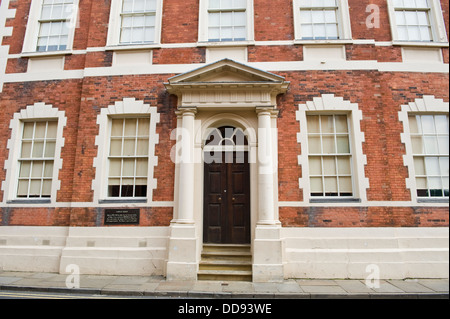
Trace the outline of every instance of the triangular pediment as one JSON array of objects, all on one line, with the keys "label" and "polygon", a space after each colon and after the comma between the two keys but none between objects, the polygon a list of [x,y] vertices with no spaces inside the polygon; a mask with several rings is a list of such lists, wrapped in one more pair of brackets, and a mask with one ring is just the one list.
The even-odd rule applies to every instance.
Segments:
[{"label": "triangular pediment", "polygon": [[196,83],[209,83],[256,82],[281,83],[284,82],[284,78],[280,76],[258,69],[249,66],[229,59],[224,59],[202,67],[176,76],[169,79],[169,84]]},{"label": "triangular pediment", "polygon": [[289,84],[283,77],[228,59],[224,59],[219,61],[173,77],[169,78],[165,86],[168,92],[178,96],[178,107],[213,108],[229,108],[236,107],[245,108],[263,106],[273,107],[276,103],[276,96],[287,91]]}]

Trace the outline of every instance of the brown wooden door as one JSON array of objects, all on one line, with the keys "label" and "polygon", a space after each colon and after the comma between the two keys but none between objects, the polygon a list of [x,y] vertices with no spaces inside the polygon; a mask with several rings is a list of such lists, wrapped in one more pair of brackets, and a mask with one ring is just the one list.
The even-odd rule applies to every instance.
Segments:
[{"label": "brown wooden door", "polygon": [[248,157],[248,152],[222,152],[219,156],[215,156],[216,160],[211,160],[212,163],[205,163],[204,174],[204,243],[210,243],[235,244],[245,244],[250,243],[250,179]]}]

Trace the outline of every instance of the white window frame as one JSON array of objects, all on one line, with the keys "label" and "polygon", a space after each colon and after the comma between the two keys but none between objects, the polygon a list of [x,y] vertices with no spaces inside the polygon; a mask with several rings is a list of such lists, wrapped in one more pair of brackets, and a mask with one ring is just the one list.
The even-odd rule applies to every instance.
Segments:
[{"label": "white window frame", "polygon": [[[295,116],[300,123],[300,132],[297,136],[297,140],[301,145],[301,155],[298,156],[298,162],[302,170],[302,176],[299,180],[299,186],[303,191],[303,198],[305,202],[322,201],[325,203],[330,202],[340,201],[344,202],[349,201],[358,201],[362,203],[367,203],[367,198],[366,191],[369,187],[369,180],[365,176],[365,165],[367,165],[367,159],[362,150],[362,145],[365,140],[364,134],[361,130],[360,122],[362,119],[362,111],[359,109],[358,104],[343,100],[343,98],[336,97],[332,94],[325,94],[320,97],[315,98],[305,104],[300,104]],[[319,197],[311,196],[309,160],[309,152],[307,128],[307,115],[330,115],[332,114],[346,114],[349,126],[349,140],[351,151],[353,196],[349,197]]]},{"label": "white window frame", "polygon": [[122,44],[120,41],[122,21],[122,17],[121,16],[123,4],[123,0],[112,0],[111,5],[109,23],[108,33],[107,38],[107,46],[110,47],[135,48],[139,48],[156,47],[160,45],[161,39],[162,14],[163,6],[163,0],[157,0],[156,6],[155,25],[155,35],[153,43],[146,43],[138,44],[134,43],[130,44]]},{"label": "white window frame", "polygon": [[199,11],[199,35],[198,33],[199,44],[205,46],[218,46],[241,45],[246,45],[250,44],[254,42],[254,7],[253,0],[247,0],[246,14],[247,16],[247,31],[246,40],[240,41],[233,41],[211,42],[209,41],[208,32],[209,23],[208,20],[208,16],[209,0],[200,0]]},{"label": "white window frame", "polygon": [[[35,103],[34,105],[30,105],[18,113],[15,113],[13,118],[10,123],[11,133],[11,137],[7,145],[9,152],[9,157],[5,162],[6,178],[2,185],[2,189],[4,192],[4,203],[34,203],[39,202],[51,204],[55,204],[57,192],[60,188],[60,181],[58,178],[58,173],[62,166],[61,150],[64,145],[63,130],[67,123],[67,119],[64,112],[43,103]],[[26,121],[43,121],[54,120],[58,122],[53,167],[51,194],[50,198],[18,198],[17,193],[20,165],[18,165],[21,151],[22,141],[23,123]]]},{"label": "white window frame", "polygon": [[[159,136],[156,132],[156,126],[161,119],[156,107],[151,106],[133,98],[126,98],[123,101],[119,101],[114,104],[102,109],[97,118],[97,123],[99,126],[99,134],[96,138],[96,144],[98,147],[98,152],[93,165],[96,170],[95,178],[92,183],[92,189],[94,192],[94,202],[99,204],[111,202],[117,202],[138,201],[145,200],[147,203],[153,201],[153,191],[157,186],[157,182],[154,176],[154,168],[158,163],[158,158],[155,154],[155,148],[159,141]],[[127,117],[133,118],[145,116],[150,116],[149,147],[148,155],[147,194],[146,198],[138,197],[108,197],[109,159],[110,136],[111,128],[111,118],[116,117],[120,118]]]},{"label": "white window frame", "polygon": [[400,41],[398,35],[396,18],[394,2],[393,0],[387,0],[390,23],[391,27],[391,31],[394,44],[408,45],[431,46],[440,45],[444,44],[448,45],[448,42],[443,14],[440,2],[440,0],[428,0],[430,4],[430,14],[432,34],[432,42],[405,41]]},{"label": "white window frame", "polygon": [[421,99],[417,99],[413,102],[406,105],[402,105],[399,113],[399,120],[403,123],[404,133],[401,134],[401,141],[405,144],[406,153],[403,157],[404,164],[408,169],[409,176],[406,179],[406,187],[411,191],[411,198],[414,203],[425,202],[448,202],[448,197],[421,197],[417,196],[416,175],[414,165],[414,158],[413,154],[410,130],[409,119],[409,115],[425,115],[429,114],[436,115],[449,115],[449,102],[445,102],[441,99],[437,99],[431,95],[429,96],[425,96]]},{"label": "white window frame", "polygon": [[76,27],[77,29],[79,6],[79,0],[74,0],[74,9],[71,16],[68,20],[70,20],[70,28],[68,36],[68,41],[67,46],[65,50],[57,51],[51,51],[37,52],[37,45],[40,27],[39,19],[40,19],[42,10],[43,0],[32,0],[29,13],[27,27],[24,40],[23,46],[22,53],[35,53],[41,55],[50,55],[70,53],[73,47],[73,43],[75,32]]},{"label": "white window frame", "polygon": [[335,39],[305,40],[302,39],[300,5],[300,0],[293,0],[294,20],[294,24],[295,42],[299,42],[303,43],[307,42],[320,43],[331,43],[336,42],[336,43],[349,41],[352,40],[351,24],[349,10],[348,0],[341,0],[337,1],[338,5],[337,15],[338,25],[339,38]]},{"label": "white window frame", "polygon": [[[108,199],[142,199],[147,197],[145,196],[123,196],[122,191],[123,179],[133,179],[133,193],[136,193],[136,180],[145,178],[142,174],[139,178],[136,174],[137,166],[137,161],[140,159],[147,159],[147,166],[149,163],[149,154],[143,155],[137,155],[137,148],[139,136],[135,130],[136,135],[132,137],[136,141],[135,148],[135,152],[131,157],[123,154],[117,155],[112,155],[111,152],[112,143],[113,139],[118,140],[120,136],[112,137],[112,123],[114,120],[118,120],[122,121],[122,134],[120,138],[122,144],[121,147],[122,152],[124,148],[124,141],[128,139],[125,136],[125,123],[127,119],[136,120],[136,131],[139,126],[139,119],[148,119],[149,121],[148,139],[150,139],[150,116],[145,114],[133,115],[135,116],[130,115],[117,117],[109,116],[108,125],[109,137],[108,160],[108,167],[111,167],[111,161],[116,160],[120,160],[120,174],[115,177],[110,177],[110,171],[108,168],[108,188],[110,185],[109,179],[119,179],[119,196],[111,196],[107,195]],[[133,177],[123,177],[124,160],[134,160],[134,172]],[[148,176],[145,176],[147,180],[146,186],[148,187]],[[106,191],[109,193],[109,190]]]}]

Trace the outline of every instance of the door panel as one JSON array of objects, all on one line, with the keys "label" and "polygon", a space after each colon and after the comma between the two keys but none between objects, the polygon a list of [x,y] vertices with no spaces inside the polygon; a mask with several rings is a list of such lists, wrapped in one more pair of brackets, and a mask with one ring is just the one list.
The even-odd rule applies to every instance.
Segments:
[{"label": "door panel", "polygon": [[[237,244],[250,243],[250,179],[248,157],[247,153],[234,153],[228,152],[219,157],[215,156],[217,162],[220,157],[222,163],[205,163],[204,205],[204,243],[230,243]],[[244,163],[236,163],[237,160]]]}]

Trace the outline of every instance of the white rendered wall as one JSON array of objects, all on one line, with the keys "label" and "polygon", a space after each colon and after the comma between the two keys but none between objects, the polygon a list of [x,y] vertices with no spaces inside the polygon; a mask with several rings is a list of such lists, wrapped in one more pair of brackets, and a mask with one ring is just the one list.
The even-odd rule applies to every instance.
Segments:
[{"label": "white rendered wall", "polygon": [[363,279],[368,277],[367,266],[372,265],[377,266],[380,272],[380,279],[431,278],[449,278],[449,228],[282,228],[282,235],[285,249],[284,272],[285,278],[342,278]]}]

